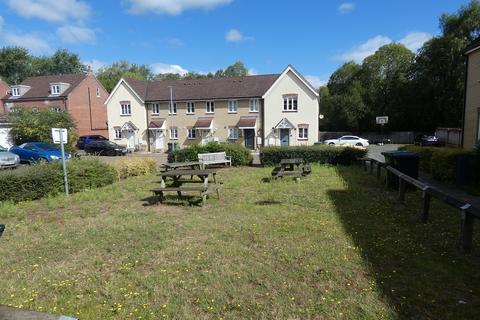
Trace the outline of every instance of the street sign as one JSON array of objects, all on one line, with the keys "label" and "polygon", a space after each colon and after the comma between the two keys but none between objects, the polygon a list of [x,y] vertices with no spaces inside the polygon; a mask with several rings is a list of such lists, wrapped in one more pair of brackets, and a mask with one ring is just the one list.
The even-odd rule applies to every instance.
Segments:
[{"label": "street sign", "polygon": [[67,144],[68,137],[67,130],[68,129],[62,128],[52,128],[52,138],[54,143],[57,144],[61,144],[63,141],[63,144]]},{"label": "street sign", "polygon": [[60,144],[61,146],[62,165],[64,174],[64,189],[65,193],[68,197],[69,191],[67,173],[65,154],[65,150],[64,146],[67,142],[68,138],[67,131],[67,129],[63,128],[52,128],[52,138],[54,143],[56,144]]},{"label": "street sign", "polygon": [[388,124],[388,116],[378,116],[380,117],[376,117],[376,123],[383,126],[383,125]]}]

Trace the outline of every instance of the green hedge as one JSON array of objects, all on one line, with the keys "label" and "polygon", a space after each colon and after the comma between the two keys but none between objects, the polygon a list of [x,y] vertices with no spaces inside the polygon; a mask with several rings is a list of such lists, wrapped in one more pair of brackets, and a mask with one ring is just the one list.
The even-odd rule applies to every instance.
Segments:
[{"label": "green hedge", "polygon": [[[46,196],[60,194],[63,190],[63,171],[60,162],[54,163],[46,163],[36,164],[15,170],[4,171],[0,172],[0,201],[11,201],[16,202],[39,199]],[[68,171],[69,189],[72,193],[94,188],[101,187],[112,183],[118,179],[116,170],[111,166],[102,162],[97,159],[73,159],[68,161],[67,166]]]},{"label": "green hedge", "polygon": [[334,164],[349,165],[355,162],[357,158],[365,157],[367,150],[362,148],[329,146],[323,145],[316,145],[314,146],[300,146],[278,147],[266,147],[260,150],[260,159],[262,164],[270,166],[277,164],[283,159],[296,158],[300,158],[309,163],[318,162],[324,164]]},{"label": "green hedge", "polygon": [[431,174],[434,179],[441,181],[455,182],[457,179],[457,162],[459,157],[468,155],[472,155],[472,152],[454,148],[428,147],[424,147],[409,145],[398,148],[401,150],[415,152],[420,156],[420,169],[425,172]]},{"label": "green hedge", "polygon": [[168,162],[175,162],[198,161],[198,153],[226,152],[226,155],[231,157],[232,161],[232,165],[236,166],[243,165],[247,165],[251,163],[253,159],[253,157],[250,150],[243,145],[239,143],[218,143],[212,142],[205,145],[200,145],[196,144],[186,148],[182,149],[178,149],[169,153],[168,158]]}]

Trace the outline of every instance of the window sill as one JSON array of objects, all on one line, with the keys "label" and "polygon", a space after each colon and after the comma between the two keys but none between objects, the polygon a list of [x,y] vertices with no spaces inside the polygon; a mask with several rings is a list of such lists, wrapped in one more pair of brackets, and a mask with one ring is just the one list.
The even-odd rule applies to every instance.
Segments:
[{"label": "window sill", "polygon": [[158,113],[151,113],[151,116],[160,116],[160,114]]},{"label": "window sill", "polygon": [[187,138],[187,140],[197,140],[197,138]]},{"label": "window sill", "polygon": [[171,116],[178,115],[175,113],[170,113],[167,115]]},{"label": "window sill", "polygon": [[297,110],[284,110],[281,112],[288,113],[295,113],[299,111]]},{"label": "window sill", "polygon": [[235,111],[228,111],[228,114],[236,114],[239,112]]},{"label": "window sill", "polygon": [[260,111],[255,111],[249,110],[249,113],[258,113]]},{"label": "window sill", "polygon": [[299,141],[308,141],[308,138],[298,138]]},{"label": "window sill", "polygon": [[205,114],[214,114],[216,112],[205,112]]},{"label": "window sill", "polygon": [[131,114],[120,114],[121,117],[127,117],[131,116]]},{"label": "window sill", "polygon": [[186,113],[186,115],[195,115],[195,113]]}]

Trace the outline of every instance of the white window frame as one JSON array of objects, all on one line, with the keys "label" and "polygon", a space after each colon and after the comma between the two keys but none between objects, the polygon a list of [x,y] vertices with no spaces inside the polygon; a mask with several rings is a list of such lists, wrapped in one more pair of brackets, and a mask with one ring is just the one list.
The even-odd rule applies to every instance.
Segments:
[{"label": "white window frame", "polygon": [[153,103],[151,106],[151,111],[152,115],[159,115],[160,113],[160,104],[158,103]]},{"label": "white window frame", "polygon": [[250,99],[249,104],[249,112],[259,112],[259,109],[260,99],[256,98],[258,99]]},{"label": "white window frame", "polygon": [[196,138],[196,129],[194,128],[187,128],[187,139],[191,140],[195,140]]},{"label": "white window frame", "polygon": [[16,87],[13,87],[12,89],[12,93],[11,95],[15,97],[21,96],[20,95],[20,88]]},{"label": "white window frame", "polygon": [[309,127],[307,126],[299,126],[298,129],[298,139],[301,140],[308,140],[309,138]]},{"label": "white window frame", "polygon": [[191,114],[189,115],[195,114],[195,102],[187,102],[187,105],[186,114]]},{"label": "white window frame", "polygon": [[173,102],[173,105],[170,101],[168,104],[168,114],[171,115],[176,115],[177,113],[177,106],[176,102]]},{"label": "white window frame", "polygon": [[114,140],[121,140],[122,138],[122,134],[121,127],[115,127],[114,130],[115,137]]},{"label": "white window frame", "polygon": [[178,128],[176,127],[171,127],[169,131],[170,133],[170,139],[173,140],[178,140]]},{"label": "white window frame", "polygon": [[228,140],[238,140],[239,138],[239,128],[235,127],[229,127],[228,130]]},{"label": "white window frame", "polygon": [[51,106],[51,110],[58,113],[61,112],[61,107],[57,106],[53,106],[52,108]]},{"label": "white window frame", "polygon": [[211,114],[215,113],[215,102],[213,101],[206,101],[206,112],[207,114]]},{"label": "white window frame", "polygon": [[123,102],[121,103],[120,104],[120,115],[123,116],[131,116],[131,103],[129,102]]},{"label": "white window frame", "polygon": [[96,97],[99,98],[100,98],[100,89],[98,86],[96,89]]},{"label": "white window frame", "polygon": [[51,94],[54,95],[59,95],[60,93],[60,85],[51,85]]},{"label": "white window frame", "polygon": [[31,108],[32,112],[38,112],[38,110],[37,106],[34,106]]},{"label": "white window frame", "polygon": [[298,112],[298,95],[287,95],[283,97],[284,102],[283,103],[283,112]]},{"label": "white window frame", "polygon": [[228,113],[237,113],[238,111],[238,100],[228,100]]}]

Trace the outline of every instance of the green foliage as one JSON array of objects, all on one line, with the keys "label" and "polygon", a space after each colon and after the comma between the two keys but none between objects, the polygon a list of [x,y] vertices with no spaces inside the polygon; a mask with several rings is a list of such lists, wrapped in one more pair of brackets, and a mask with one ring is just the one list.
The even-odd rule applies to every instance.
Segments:
[{"label": "green foliage", "polygon": [[78,55],[70,52],[64,49],[58,50],[51,56],[40,56],[38,57],[30,55],[27,49],[19,47],[6,47],[0,49],[0,77],[10,84],[19,84],[26,78],[32,76],[77,73],[82,73],[86,71],[86,66],[81,61]]},{"label": "green foliage", "polygon": [[260,150],[260,159],[262,164],[269,166],[279,164],[282,159],[300,158],[309,163],[313,163],[318,162],[322,164],[343,165],[350,165],[356,161],[356,159],[366,156],[367,150],[363,148],[351,147],[343,147],[320,145],[315,146],[300,146],[278,147],[267,147]]},{"label": "green foliage", "polygon": [[[60,161],[53,163],[49,163],[35,164],[19,170],[4,171],[0,173],[0,197],[0,201],[9,201],[16,202],[39,199],[46,196],[55,195],[63,192],[63,171]],[[97,159],[71,159],[67,164],[69,187],[70,192],[73,193],[95,188],[102,187],[111,184],[117,180],[117,173],[114,167],[104,163]]]},{"label": "green foliage", "polygon": [[201,145],[195,144],[190,147],[182,149],[178,149],[174,151],[169,153],[168,158],[168,162],[175,162],[198,161],[198,154],[201,153],[226,152],[226,155],[231,157],[232,163],[233,166],[246,165],[250,164],[252,162],[253,158],[249,149],[248,149],[243,145],[239,143],[219,143],[211,142],[205,145]]},{"label": "green foliage", "polygon": [[62,171],[55,165],[47,164],[35,164],[19,170],[12,170],[0,172],[0,185],[2,186],[0,189],[0,201],[11,201],[16,202],[39,199],[48,195],[54,195],[63,189]]},{"label": "green foliage", "polygon": [[142,176],[156,173],[158,170],[158,165],[154,158],[124,158],[116,162],[115,166],[119,176],[122,180],[128,177],[138,176]]},{"label": "green foliage", "polygon": [[77,139],[77,136],[75,132],[75,124],[70,114],[64,111],[56,112],[52,110],[46,109],[37,112],[26,108],[17,107],[9,114],[9,118],[12,127],[10,134],[13,143],[18,145],[26,142],[37,141],[52,143],[51,132],[51,128],[64,128],[68,129],[68,144],[67,149],[71,151],[75,150],[74,145]]},{"label": "green foliage", "polygon": [[431,174],[433,178],[440,181],[455,182],[457,178],[457,163],[460,156],[470,155],[473,153],[462,149],[450,148],[427,147],[413,146],[405,146],[399,149],[402,150],[409,151],[417,153],[420,157],[420,168],[425,172]]},{"label": "green foliage", "polygon": [[110,93],[121,78],[131,78],[141,80],[148,80],[152,78],[153,74],[149,66],[143,65],[131,64],[126,61],[120,61],[107,66],[102,67],[98,71],[96,76],[103,86]]}]

